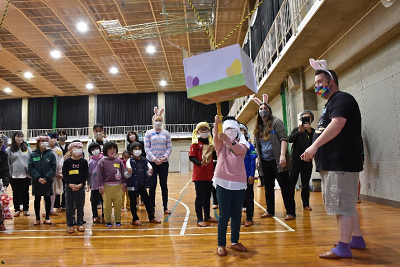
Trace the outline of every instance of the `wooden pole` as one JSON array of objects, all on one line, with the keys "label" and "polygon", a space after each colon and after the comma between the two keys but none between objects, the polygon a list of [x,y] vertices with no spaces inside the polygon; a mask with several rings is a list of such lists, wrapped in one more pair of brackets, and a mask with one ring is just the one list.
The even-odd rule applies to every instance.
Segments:
[{"label": "wooden pole", "polygon": [[[221,119],[222,120],[221,104],[222,103],[218,102],[216,103],[217,109],[217,114]],[[218,124],[218,133],[222,133],[222,124]]]}]

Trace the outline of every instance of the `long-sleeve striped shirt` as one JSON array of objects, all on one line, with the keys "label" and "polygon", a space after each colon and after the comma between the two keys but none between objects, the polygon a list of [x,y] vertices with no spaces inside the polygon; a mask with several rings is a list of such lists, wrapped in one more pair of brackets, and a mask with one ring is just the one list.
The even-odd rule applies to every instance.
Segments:
[{"label": "long-sleeve striped shirt", "polygon": [[172,147],[171,136],[169,132],[165,130],[161,130],[161,132],[156,131],[155,129],[151,129],[146,132],[144,140],[145,147],[146,157],[149,161],[154,162],[155,159],[165,157],[168,159],[171,153],[172,149]]}]

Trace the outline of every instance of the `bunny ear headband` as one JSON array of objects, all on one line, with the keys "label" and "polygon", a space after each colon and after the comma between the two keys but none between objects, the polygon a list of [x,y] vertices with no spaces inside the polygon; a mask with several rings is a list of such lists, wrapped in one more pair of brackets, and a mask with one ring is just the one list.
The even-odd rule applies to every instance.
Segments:
[{"label": "bunny ear headband", "polygon": [[328,70],[326,61],[324,60],[315,60],[312,58],[309,59],[310,64],[313,68],[315,70],[321,70],[327,73],[332,78],[330,79],[334,79],[332,75]]},{"label": "bunny ear headband", "polygon": [[259,106],[263,104],[267,104],[268,106],[268,95],[266,94],[261,95],[263,96],[263,101],[262,101],[259,99],[255,97],[252,98],[252,100],[256,102]]},{"label": "bunny ear headband", "polygon": [[163,113],[165,109],[163,108],[162,107],[159,111],[156,105],[154,108],[154,115],[152,119],[154,120],[154,117],[157,116],[162,116]]}]

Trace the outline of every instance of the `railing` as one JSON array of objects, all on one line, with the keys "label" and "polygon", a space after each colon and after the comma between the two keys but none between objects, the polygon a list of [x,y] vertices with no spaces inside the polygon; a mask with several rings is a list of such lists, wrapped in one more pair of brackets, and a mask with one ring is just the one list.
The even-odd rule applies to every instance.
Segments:
[{"label": "railing", "polygon": [[[154,127],[151,125],[139,125],[135,126],[105,126],[104,131],[108,140],[126,140],[126,134],[130,131],[135,131],[139,136],[142,140],[146,131],[151,129]],[[165,124],[163,128],[170,132],[172,138],[188,138],[192,136],[192,133],[196,126],[196,124]],[[83,140],[93,139],[93,131],[91,127],[83,127],[81,128],[61,128],[66,131],[69,141],[76,139]],[[55,131],[52,129],[28,129],[25,138],[30,142],[34,141],[37,136],[45,134],[45,135]],[[11,139],[12,135],[18,130],[2,130],[3,133]]]},{"label": "railing", "polygon": [[[280,54],[290,39],[297,35],[297,29],[316,1],[319,0],[285,0],[282,5],[254,61],[253,65],[258,88],[260,87],[260,83],[265,76],[269,74],[271,67],[279,60],[281,56]],[[248,101],[250,101],[250,96],[235,99],[230,111],[229,114],[233,116],[237,116]]]}]

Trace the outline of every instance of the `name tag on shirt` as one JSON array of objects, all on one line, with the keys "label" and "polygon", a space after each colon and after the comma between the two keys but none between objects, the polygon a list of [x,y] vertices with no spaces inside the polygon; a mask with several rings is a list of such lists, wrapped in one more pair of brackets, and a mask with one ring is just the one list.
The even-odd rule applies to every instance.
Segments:
[{"label": "name tag on shirt", "polygon": [[79,174],[79,170],[75,169],[76,170],[71,170],[69,171],[69,175],[72,175]]},{"label": "name tag on shirt", "polygon": [[120,168],[120,164],[114,164],[115,169],[116,168]]},{"label": "name tag on shirt", "polygon": [[32,159],[34,161],[32,162],[40,161],[41,158],[40,157],[36,157]]}]

